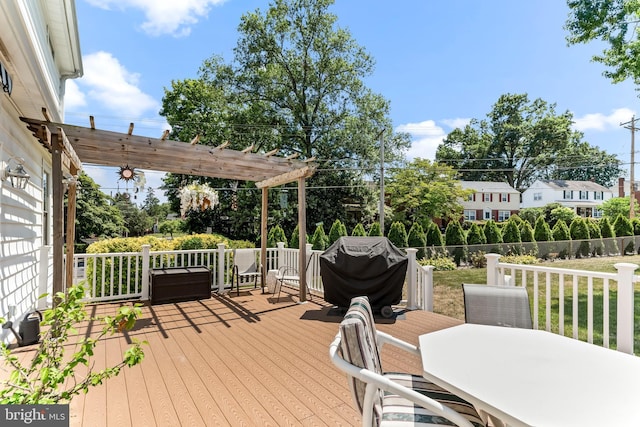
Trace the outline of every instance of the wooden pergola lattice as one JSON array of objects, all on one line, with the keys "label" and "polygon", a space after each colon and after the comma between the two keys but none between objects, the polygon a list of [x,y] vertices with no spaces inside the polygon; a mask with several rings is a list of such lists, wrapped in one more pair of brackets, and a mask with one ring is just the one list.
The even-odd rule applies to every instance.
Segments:
[{"label": "wooden pergola lattice", "polygon": [[[285,158],[276,156],[277,150],[262,154],[253,152],[253,145],[241,151],[227,149],[228,142],[215,147],[198,145],[198,135],[188,142],[167,140],[167,130],[158,139],[133,135],[134,124],[130,124],[127,134],[96,129],[93,117],[90,117],[90,128],[49,121],[47,112],[43,109],[45,120],[21,117],[35,137],[52,154],[53,238],[53,294],[63,290],[63,282],[72,283],[73,262],[66,262],[66,271],[63,271],[64,212],[65,172],[75,177],[82,168],[83,163],[121,167],[127,165],[137,168],[184,174],[255,182],[262,191],[261,238],[261,265],[266,266],[266,252],[268,189],[294,181],[298,182],[298,217],[300,236],[299,270],[300,274],[300,301],[306,300],[306,214],[305,179],[313,175],[316,167],[312,159],[301,161],[292,156]],[[68,180],[67,240],[73,242],[75,237],[74,229],[77,187],[74,180]],[[73,259],[73,245],[66,245],[67,260]]]}]

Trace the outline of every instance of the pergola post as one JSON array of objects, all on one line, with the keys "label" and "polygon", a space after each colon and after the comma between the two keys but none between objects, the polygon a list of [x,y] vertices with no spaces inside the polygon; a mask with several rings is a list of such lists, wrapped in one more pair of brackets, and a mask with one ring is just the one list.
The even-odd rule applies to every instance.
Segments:
[{"label": "pergola post", "polygon": [[264,292],[264,284],[266,283],[267,251],[267,231],[268,209],[268,187],[262,187],[261,222],[261,253],[260,257],[261,273],[261,284],[262,292]]},{"label": "pergola post", "polygon": [[52,216],[53,220],[53,270],[52,274],[53,304],[57,305],[56,293],[64,291],[63,281],[64,283],[64,259],[63,255],[64,237],[64,191],[62,165],[63,146],[62,135],[58,134],[56,138],[52,138],[52,180],[53,212]]},{"label": "pergola post", "polygon": [[[67,184],[68,188],[67,197],[68,195],[67,214],[66,239],[66,269],[65,282],[67,287],[71,286],[73,283],[74,251],[75,235],[75,224],[77,200],[77,183],[76,179],[70,179]],[[73,164],[70,168],[70,172],[73,177],[77,176],[78,171]]]},{"label": "pergola post", "polygon": [[298,267],[299,275],[299,291],[300,295],[299,298],[300,302],[305,302],[307,298],[306,259],[306,205],[305,182],[305,178],[301,176],[298,180],[298,213],[299,235],[299,257],[298,261],[299,265]]}]

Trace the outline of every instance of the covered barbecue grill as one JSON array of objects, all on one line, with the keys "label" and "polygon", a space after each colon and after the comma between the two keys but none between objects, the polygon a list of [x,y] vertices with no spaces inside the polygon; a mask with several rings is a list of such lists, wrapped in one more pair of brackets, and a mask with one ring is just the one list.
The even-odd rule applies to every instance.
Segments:
[{"label": "covered barbecue grill", "polygon": [[393,313],[391,305],[400,303],[408,262],[406,255],[396,247],[385,237],[341,237],[320,256],[320,269],[324,290],[324,298],[327,302],[342,308],[348,307],[353,296],[367,295],[373,309],[379,311],[385,317],[390,317]]}]

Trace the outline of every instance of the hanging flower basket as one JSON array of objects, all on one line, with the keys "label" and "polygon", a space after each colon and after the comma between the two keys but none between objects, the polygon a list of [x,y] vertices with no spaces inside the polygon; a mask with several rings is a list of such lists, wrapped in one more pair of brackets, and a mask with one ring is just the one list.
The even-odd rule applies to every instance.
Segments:
[{"label": "hanging flower basket", "polygon": [[186,214],[189,210],[198,210],[203,211],[206,209],[212,209],[217,205],[219,201],[217,192],[206,184],[190,184],[180,189],[180,196],[181,216],[184,218]]}]

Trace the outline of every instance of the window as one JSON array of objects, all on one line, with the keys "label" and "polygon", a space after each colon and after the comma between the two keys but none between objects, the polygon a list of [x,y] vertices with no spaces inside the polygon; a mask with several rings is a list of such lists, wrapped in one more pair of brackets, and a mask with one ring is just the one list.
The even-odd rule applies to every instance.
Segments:
[{"label": "window", "polygon": [[599,209],[595,209],[594,207],[593,212],[593,218],[602,218],[603,214],[603,211]]},{"label": "window", "polygon": [[484,213],[484,219],[487,220],[488,220],[492,219],[491,215],[491,211],[489,210],[485,210]]},{"label": "window", "polygon": [[579,191],[579,199],[582,200],[588,200],[588,191]]},{"label": "window", "polygon": [[490,202],[491,200],[491,194],[489,193],[483,193],[483,202]]},{"label": "window", "polygon": [[537,192],[536,194],[535,192],[533,196],[534,200],[534,201],[538,201],[542,200],[542,192]]},{"label": "window", "polygon": [[475,194],[473,193],[469,195],[467,199],[469,201],[474,201],[475,197]]},{"label": "window", "polygon": [[603,200],[603,192],[596,192],[598,191],[594,192],[594,199],[597,200]]},{"label": "window", "polygon": [[499,211],[498,214],[498,221],[500,222],[505,221],[509,219],[511,214],[510,211]]},{"label": "window", "polygon": [[573,199],[573,191],[569,190],[564,190],[563,193],[563,198],[566,199]]},{"label": "window", "polygon": [[506,193],[501,193],[500,198],[501,196],[501,202],[508,202],[509,200],[509,195]]},{"label": "window", "polygon": [[476,211],[474,210],[464,210],[464,219],[467,221],[475,221],[476,219]]}]

